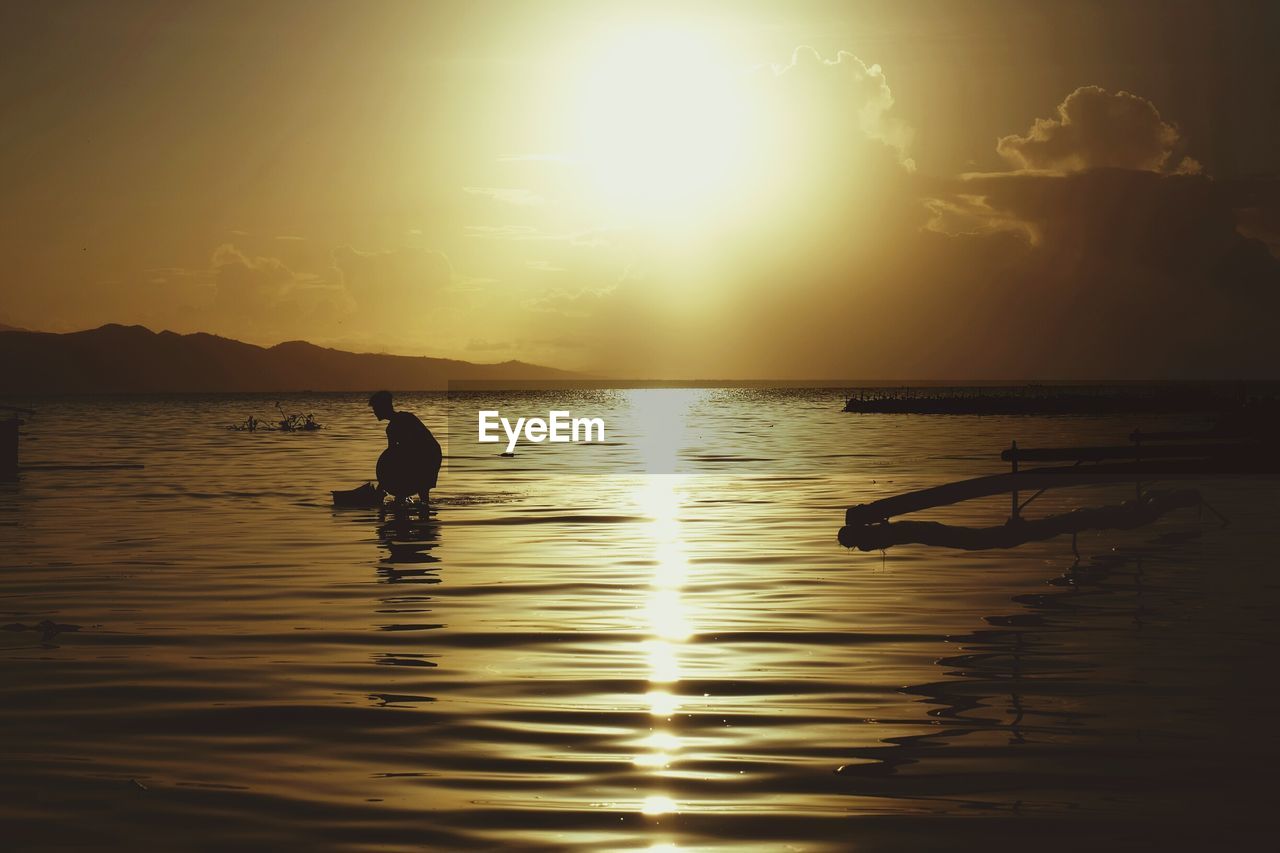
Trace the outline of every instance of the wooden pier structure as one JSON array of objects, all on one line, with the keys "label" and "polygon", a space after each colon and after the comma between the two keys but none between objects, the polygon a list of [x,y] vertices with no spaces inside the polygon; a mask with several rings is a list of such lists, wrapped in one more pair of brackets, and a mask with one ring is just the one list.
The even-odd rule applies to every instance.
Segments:
[{"label": "wooden pier structure", "polygon": [[843,412],[864,414],[1035,415],[1176,414],[1231,414],[1264,409],[1274,413],[1280,410],[1280,388],[1273,384],[1253,386],[1217,385],[1198,385],[1190,383],[1144,386],[1088,386],[1052,385],[949,387],[878,387],[857,389],[846,394]]},{"label": "wooden pier structure", "polygon": [[[1091,529],[1128,529],[1147,524],[1175,509],[1205,504],[1197,490],[1188,488],[1156,490],[1149,487],[1152,482],[1236,475],[1280,474],[1280,454],[1269,444],[1251,440],[1202,442],[1223,436],[1216,431],[1145,433],[1136,430],[1129,436],[1131,444],[1095,447],[1019,448],[1016,441],[1000,455],[1011,466],[1008,472],[947,483],[849,507],[838,537],[842,545],[864,551],[882,550],[897,544],[922,544],[971,550],[1015,547],[1023,543]],[[1024,517],[1024,509],[1048,489],[1106,483],[1133,485],[1133,498],[1115,505],[1081,509],[1033,521]],[[1009,493],[1011,512],[1003,525],[974,528],[919,521],[890,521],[896,517],[927,509]],[[1025,462],[1069,462],[1073,464],[1026,468]]]}]

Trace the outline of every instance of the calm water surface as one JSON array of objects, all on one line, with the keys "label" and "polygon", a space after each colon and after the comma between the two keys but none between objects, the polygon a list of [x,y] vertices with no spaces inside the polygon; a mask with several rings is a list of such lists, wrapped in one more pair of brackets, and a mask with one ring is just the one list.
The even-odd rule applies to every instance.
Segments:
[{"label": "calm water surface", "polygon": [[[0,843],[30,850],[67,846],[229,849],[461,850],[465,849],[742,850],[954,849],[995,840],[1064,849],[1086,836],[1127,849],[1149,842],[1267,833],[1278,746],[1275,724],[1275,483],[1218,480],[1197,485],[1232,525],[1184,509],[1143,530],[1081,535],[1078,564],[1064,538],[1008,551],[967,553],[903,546],[884,555],[844,551],[835,540],[846,506],[919,486],[1001,470],[997,452],[1008,444],[1113,443],[1147,420],[845,416],[838,391],[651,390],[590,393],[570,407],[607,417],[605,445],[522,445],[514,459],[473,441],[474,401],[415,394],[397,402],[419,413],[448,446],[435,517],[331,508],[328,490],[362,483],[386,440],[359,396],[291,396],[285,409],[314,412],[327,429],[310,434],[228,432],[226,424],[274,411],[269,398],[45,400],[22,439],[24,464],[141,461],[143,471],[32,470],[0,493]],[[1129,497],[1117,486],[1051,492],[1035,502],[1038,514]],[[933,511],[928,518],[986,525],[1005,520],[1007,498]],[[522,393],[492,400],[504,413],[545,414],[552,398]]]}]

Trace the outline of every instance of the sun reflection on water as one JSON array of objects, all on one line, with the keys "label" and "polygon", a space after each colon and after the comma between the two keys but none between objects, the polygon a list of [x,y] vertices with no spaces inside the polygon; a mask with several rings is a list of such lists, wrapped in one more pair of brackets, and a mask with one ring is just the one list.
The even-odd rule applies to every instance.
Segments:
[{"label": "sun reflection on water", "polygon": [[642,811],[645,815],[656,816],[664,815],[677,811],[677,805],[673,800],[668,797],[659,795],[650,796],[645,799],[642,807]]},{"label": "sun reflection on water", "polygon": [[[641,814],[654,817],[679,812],[679,804],[668,795],[664,780],[680,757],[683,744],[674,721],[682,706],[678,686],[681,675],[680,649],[694,633],[682,596],[690,570],[680,513],[687,486],[686,475],[678,472],[680,447],[684,446],[691,408],[705,395],[701,391],[690,391],[658,398],[637,391],[632,401],[632,413],[637,423],[638,450],[649,473],[638,487],[635,498],[644,514],[652,520],[647,533],[652,544],[652,573],[642,610],[647,637],[644,642],[650,688],[646,696],[651,721],[648,734],[639,734],[634,764],[653,773],[655,791],[640,802]],[[660,399],[665,405],[657,407],[650,404]]]},{"label": "sun reflection on water", "polygon": [[[680,504],[680,478],[675,475],[654,475],[649,477],[639,496],[642,506],[653,521],[651,534],[654,546],[653,572],[643,609],[647,637],[644,641],[651,690],[647,693],[652,729],[637,741],[642,750],[633,760],[636,765],[653,769],[659,775],[676,761],[682,745],[671,720],[681,707],[678,691],[673,687],[681,678],[680,648],[693,632],[685,614],[681,593],[689,568],[683,544],[678,516]],[[653,801],[667,801],[663,795],[647,799],[642,809],[646,815],[675,810],[652,811]]]}]

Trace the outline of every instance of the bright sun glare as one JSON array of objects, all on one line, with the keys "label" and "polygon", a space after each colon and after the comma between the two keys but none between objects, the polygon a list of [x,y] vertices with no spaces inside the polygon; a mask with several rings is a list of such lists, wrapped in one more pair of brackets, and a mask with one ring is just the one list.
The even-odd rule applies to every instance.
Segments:
[{"label": "bright sun glare", "polygon": [[689,29],[631,26],[593,38],[579,76],[581,85],[570,104],[574,160],[583,168],[597,202],[620,217],[685,222],[726,211],[732,203],[734,186],[747,179],[746,158],[752,127],[752,112],[745,91],[743,69],[735,68],[712,33]]}]

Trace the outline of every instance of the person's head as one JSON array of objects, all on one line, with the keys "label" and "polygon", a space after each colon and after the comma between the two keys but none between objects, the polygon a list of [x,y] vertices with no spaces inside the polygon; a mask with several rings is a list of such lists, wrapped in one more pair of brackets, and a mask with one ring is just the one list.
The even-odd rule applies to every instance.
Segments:
[{"label": "person's head", "polygon": [[389,391],[384,390],[376,392],[369,397],[369,405],[376,417],[380,420],[389,419],[394,412],[392,401],[392,396]]}]

